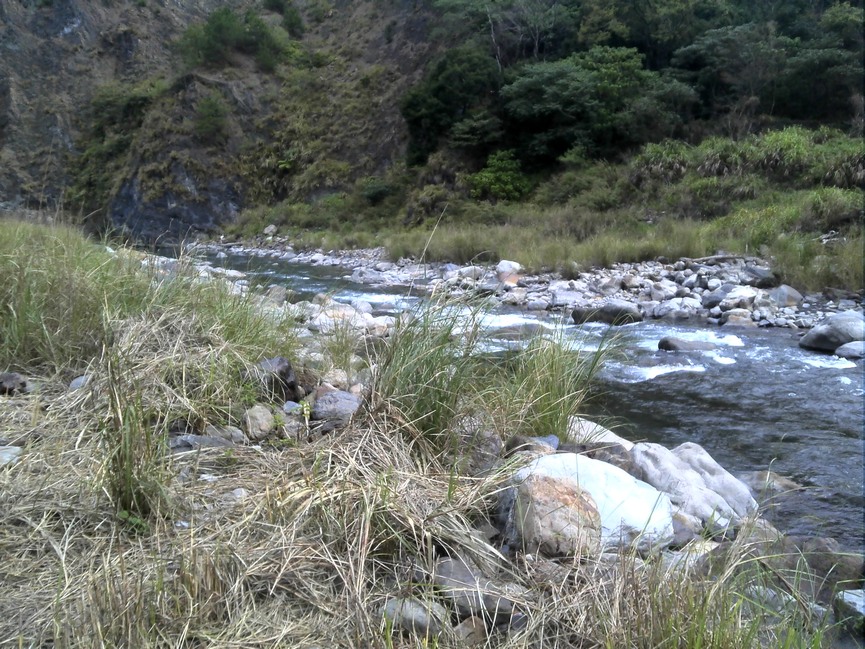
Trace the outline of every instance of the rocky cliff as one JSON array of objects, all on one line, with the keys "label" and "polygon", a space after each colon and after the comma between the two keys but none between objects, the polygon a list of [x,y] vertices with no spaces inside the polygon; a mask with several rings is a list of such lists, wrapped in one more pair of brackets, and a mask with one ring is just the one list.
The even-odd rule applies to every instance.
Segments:
[{"label": "rocky cliff", "polygon": [[[91,224],[128,232],[131,236],[150,240],[211,230],[234,217],[244,207],[287,199],[317,199],[345,188],[364,176],[381,173],[402,159],[406,138],[397,98],[418,76],[435,49],[429,38],[429,16],[412,1],[296,2],[304,33],[289,34],[281,15],[257,3],[239,2],[151,0],[88,2],[77,0],[0,0],[0,210],[62,209]],[[190,26],[202,24],[212,12],[224,6],[241,15],[251,12],[272,30],[281,49],[274,65],[264,69],[246,51],[231,52],[221,64],[190,64],[179,52],[178,41]]]}]

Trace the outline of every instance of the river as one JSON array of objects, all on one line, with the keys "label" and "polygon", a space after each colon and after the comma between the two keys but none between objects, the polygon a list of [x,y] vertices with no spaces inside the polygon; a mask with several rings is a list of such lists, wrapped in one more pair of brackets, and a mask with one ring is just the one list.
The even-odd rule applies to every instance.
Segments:
[{"label": "river", "polygon": [[[783,494],[764,515],[786,533],[834,537],[847,551],[865,552],[865,498],[863,494],[863,424],[865,417],[862,364],[800,349],[790,329],[772,329],[678,326],[655,321],[616,328],[617,344],[623,352],[604,366],[587,415],[618,423],[617,432],[634,441],[654,441],[669,447],[688,441],[699,443],[732,474],[769,469],[800,484],[803,489]],[[317,293],[328,292],[338,301],[367,300],[380,313],[391,313],[414,306],[422,299],[401,287],[376,288],[351,282],[346,267],[309,265],[244,255],[210,256],[208,262],[248,273],[252,282],[283,285],[296,293],[299,299],[309,299]],[[552,328],[564,327],[565,334],[592,346],[609,334],[606,325],[568,325],[562,313],[528,312],[499,307],[484,319],[490,329],[527,322]],[[719,346],[713,351],[680,353],[657,351],[657,343],[664,335],[711,342]]]}]

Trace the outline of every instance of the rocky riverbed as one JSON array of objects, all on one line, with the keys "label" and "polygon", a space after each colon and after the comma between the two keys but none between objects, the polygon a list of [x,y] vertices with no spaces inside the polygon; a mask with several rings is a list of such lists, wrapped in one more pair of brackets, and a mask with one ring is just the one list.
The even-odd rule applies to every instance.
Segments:
[{"label": "rocky riverbed", "polygon": [[[502,261],[494,266],[435,263],[420,264],[413,260],[387,261],[382,249],[337,252],[295,251],[287,240],[271,237],[261,245],[227,244],[195,244],[192,252],[206,253],[215,259],[235,255],[293,263],[346,268],[353,282],[366,287],[410,287],[421,294],[473,295],[486,296],[502,304],[537,312],[549,311],[569,313],[576,323],[596,321],[619,324],[644,320],[736,327],[773,327],[801,330],[809,329],[830,315],[846,311],[861,312],[861,294],[840,289],[827,289],[823,292],[802,294],[793,287],[781,284],[769,265],[759,258],[730,255],[720,255],[699,259],[684,259],[668,262],[654,261],[631,264],[617,264],[607,269],[586,269],[570,280],[553,273],[529,274],[516,262]],[[806,336],[804,346],[831,352],[841,345],[828,349],[832,343],[822,340],[812,343]],[[861,358],[861,345],[853,345],[840,352],[845,358]],[[218,265],[205,266],[209,272],[222,272]],[[235,275],[241,287],[245,278]]]}]

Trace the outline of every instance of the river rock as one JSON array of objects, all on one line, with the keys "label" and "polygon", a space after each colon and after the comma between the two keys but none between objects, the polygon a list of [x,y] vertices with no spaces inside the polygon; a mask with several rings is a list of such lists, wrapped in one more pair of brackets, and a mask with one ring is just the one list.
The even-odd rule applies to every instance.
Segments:
[{"label": "river rock", "polygon": [[0,446],[0,468],[13,465],[18,461],[24,451],[21,447],[11,446]]},{"label": "river rock", "polygon": [[769,297],[779,308],[796,307],[802,303],[803,297],[796,289],[786,284],[782,284],[769,292]]},{"label": "river rock", "polygon": [[701,300],[691,297],[677,297],[660,303],[653,308],[652,313],[653,317],[659,319],[663,318],[670,319],[687,319],[694,315],[698,309],[702,308],[702,304]]},{"label": "river rock", "polygon": [[247,437],[253,441],[260,441],[266,438],[275,428],[275,419],[271,411],[267,406],[261,404],[257,404],[245,411],[242,417],[242,421]]},{"label": "river rock", "polygon": [[745,308],[734,308],[722,313],[720,321],[722,325],[745,327],[754,327],[758,324],[753,320],[751,312]]},{"label": "river rock", "polygon": [[865,320],[862,313],[858,311],[847,311],[833,314],[814,327],[799,340],[800,347],[821,351],[832,352],[844,345],[851,342],[865,340]]},{"label": "river rock", "polygon": [[233,426],[220,426],[209,424],[205,427],[204,436],[224,439],[229,441],[233,444],[245,444],[249,441],[241,429]]},{"label": "river rock", "polygon": [[708,452],[696,443],[686,442],[672,449],[672,453],[699,474],[707,487],[724,498],[735,514],[741,519],[753,514],[757,509],[757,504],[746,485],[723,468]]},{"label": "river rock", "polygon": [[516,286],[519,279],[519,274],[522,270],[522,266],[517,262],[505,260],[501,260],[496,266],[496,273],[498,282],[511,287]]},{"label": "river rock", "polygon": [[552,557],[577,557],[594,556],[601,551],[601,523],[599,513],[591,496],[581,489],[576,481],[539,475],[529,475],[517,488],[514,518],[515,530],[525,552],[539,552]]},{"label": "river rock", "polygon": [[499,584],[488,578],[468,559],[458,558],[443,558],[436,562],[433,574],[433,582],[438,588],[441,595],[453,605],[460,617],[476,616],[499,624],[510,621],[517,609],[516,603],[509,595],[507,585]]},{"label": "river rock", "polygon": [[749,286],[734,286],[724,297],[718,305],[722,311],[728,311],[736,309],[751,309],[759,293],[757,289]]},{"label": "river rock", "polygon": [[737,487],[729,494],[733,503],[728,503],[723,495],[713,490],[706,482],[704,475],[708,477],[712,483],[724,485],[726,481],[722,479],[716,480],[714,474],[721,468],[716,464],[708,470],[699,471],[688,463],[688,453],[682,453],[683,458],[656,443],[637,443],[632,450],[633,461],[640,469],[642,479],[654,487],[668,495],[673,504],[684,513],[699,519],[704,528],[713,533],[723,533],[749,511],[747,505],[753,502],[746,487],[740,484],[748,499],[744,504],[740,499],[741,492]]},{"label": "river rock", "polygon": [[[594,500],[601,521],[601,544],[603,548],[620,548],[634,546],[641,552],[669,545],[673,538],[672,518],[672,506],[668,497],[654,488],[612,465],[572,453],[561,453],[539,457],[518,471],[512,479],[516,484],[532,476],[542,476],[555,481],[560,479],[569,490],[574,483]],[[509,528],[513,524],[514,494],[504,498],[503,506],[510,509]],[[512,535],[506,530],[506,536]]]},{"label": "river rock", "polygon": [[425,601],[412,597],[396,597],[388,599],[382,607],[380,613],[381,617],[392,623],[393,628],[409,633],[424,637],[431,637],[438,636],[444,629],[449,616],[447,609],[440,604],[430,601]]},{"label": "river rock", "polygon": [[663,337],[658,344],[658,349],[664,351],[684,351],[707,351],[719,349],[719,345],[705,341],[696,341],[686,340],[674,337]]},{"label": "river rock", "polygon": [[0,374],[0,395],[7,395],[22,394],[28,392],[28,380],[18,373],[14,372],[4,372]]},{"label": "river rock", "polygon": [[460,646],[471,646],[480,645],[486,643],[488,638],[488,634],[485,623],[481,618],[474,616],[470,616],[452,628],[456,639],[460,642]]},{"label": "river rock", "polygon": [[342,390],[335,390],[321,395],[317,397],[312,407],[311,416],[312,420],[334,420],[343,422],[347,422],[360,406],[361,400],[359,396]]},{"label": "river rock", "polygon": [[861,341],[854,341],[840,346],[833,352],[838,356],[850,360],[857,360],[865,357],[865,342]]},{"label": "river rock", "polygon": [[747,265],[744,269],[744,282],[749,285],[759,288],[768,288],[777,286],[778,279],[774,272],[769,268]]},{"label": "river rock", "polygon": [[861,589],[855,590],[842,590],[835,595],[833,602],[833,608],[837,620],[841,621],[853,637],[861,638],[865,636],[865,590]]},{"label": "river rock", "polygon": [[572,313],[572,318],[576,324],[582,324],[588,322],[602,322],[613,325],[619,325],[642,321],[643,316],[638,306],[624,300],[612,299],[607,301],[597,309],[593,308],[579,307],[575,308]]},{"label": "river rock", "polygon": [[[719,279],[714,279],[709,281],[708,286],[711,292],[704,293],[701,299],[703,308],[712,309],[719,306],[731,290],[735,289],[735,285],[727,283],[721,284]],[[720,284],[717,288],[712,289],[716,284]]]}]

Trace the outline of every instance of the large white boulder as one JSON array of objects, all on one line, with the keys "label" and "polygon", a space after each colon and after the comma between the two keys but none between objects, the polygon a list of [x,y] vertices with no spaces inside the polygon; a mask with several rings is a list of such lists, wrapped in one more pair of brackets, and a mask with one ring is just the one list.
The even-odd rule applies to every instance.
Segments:
[{"label": "large white boulder", "polygon": [[[558,481],[562,484],[563,493],[572,493],[575,486],[583,493],[590,495],[600,517],[601,549],[614,549],[635,546],[638,551],[644,552],[669,546],[674,537],[671,501],[667,495],[612,465],[573,453],[562,453],[538,457],[513,475],[514,482],[520,483],[532,476],[544,476],[548,485]],[[514,496],[511,494],[509,529],[514,530]],[[568,502],[562,502],[560,507],[568,507]]]}]

